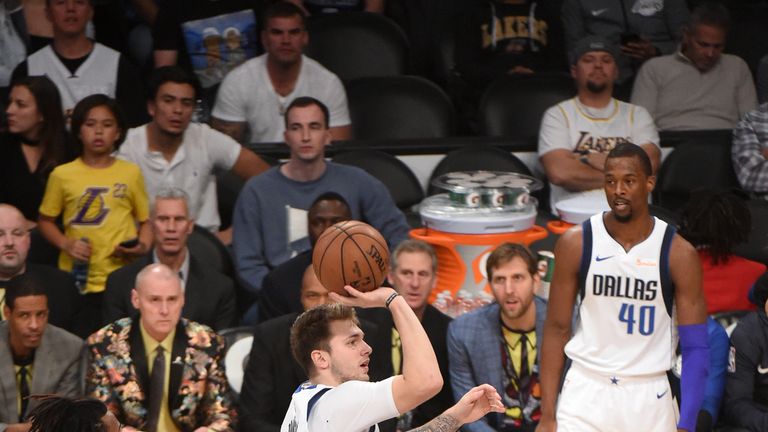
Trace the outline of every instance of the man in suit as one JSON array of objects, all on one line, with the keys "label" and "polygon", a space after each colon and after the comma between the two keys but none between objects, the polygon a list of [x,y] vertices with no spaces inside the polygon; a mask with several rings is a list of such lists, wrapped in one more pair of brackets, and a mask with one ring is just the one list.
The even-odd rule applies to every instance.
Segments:
[{"label": "man in suit", "polygon": [[0,204],[0,319],[5,319],[3,306],[6,287],[12,279],[24,274],[33,274],[46,281],[44,285],[49,302],[48,322],[56,326],[84,337],[88,334],[82,335],[78,325],[77,315],[80,309],[80,296],[71,275],[54,267],[31,263],[27,261],[31,243],[28,224],[22,213],[16,208],[7,204]]},{"label": "man in suit", "polygon": [[104,302],[103,322],[107,324],[124,317],[135,318],[138,313],[132,306],[132,291],[136,277],[141,269],[152,263],[163,263],[181,277],[185,301],[182,316],[188,319],[211,327],[217,331],[237,324],[237,317],[234,284],[232,280],[195,258],[187,246],[187,240],[194,227],[194,221],[189,217],[188,198],[183,190],[176,188],[162,188],[156,195],[150,218],[155,247],[152,253],[110,274],[107,280]]},{"label": "man in suit", "polygon": [[[264,279],[261,291],[259,293],[259,309],[258,318],[260,323],[289,313],[299,313],[306,309],[300,299],[300,291],[302,287],[302,276],[306,267],[311,264],[313,248],[299,254],[272,270]],[[320,194],[314,201],[307,212],[307,230],[312,248],[320,235],[329,227],[336,223],[351,219],[351,212],[345,199],[336,192],[327,192]]]},{"label": "man in suit", "polygon": [[224,341],[207,326],[180,317],[184,301],[180,280],[176,272],[164,264],[151,264],[138,273],[135,288],[131,293],[132,304],[140,313],[136,319],[124,318],[108,325],[91,336],[87,342],[89,361],[85,393],[104,402],[120,421],[128,427],[123,430],[162,431],[232,431],[234,417],[228,384],[223,366]]},{"label": "man in suit", "polygon": [[[435,352],[444,382],[442,389],[438,394],[410,412],[402,414],[399,418],[385,422],[381,430],[394,430],[396,425],[398,430],[407,430],[427,423],[453,404],[450,385],[446,336],[451,319],[439,311],[428,303],[429,296],[436,283],[437,261],[434,251],[429,244],[416,240],[405,240],[392,252],[388,280],[396,291],[404,298],[423,326]],[[391,315],[385,310],[377,308],[359,310],[359,318],[370,320],[378,326],[378,331],[366,335],[373,350],[371,357],[371,369],[382,370],[385,377],[402,374],[402,348],[399,336]]]},{"label": "man in suit", "polygon": [[48,300],[45,280],[38,275],[31,273],[16,277],[8,284],[5,296],[6,302],[3,307],[6,320],[0,323],[0,431],[15,432],[28,430],[29,424],[20,424],[38,403],[26,398],[33,394],[57,394],[76,397],[82,393],[81,355],[83,346],[82,339],[48,323]]},{"label": "man in suit", "polygon": [[448,332],[448,348],[450,364],[450,374],[454,398],[458,400],[468,390],[480,383],[488,383],[495,387],[502,398],[505,408],[505,413],[491,413],[477,421],[464,426],[465,430],[473,432],[510,431],[533,431],[540,417],[540,388],[538,376],[540,353],[546,309],[546,302],[533,294],[539,282],[536,259],[530,250],[519,244],[506,243],[499,246],[489,255],[486,266],[487,276],[496,302],[457,318],[450,324]]}]

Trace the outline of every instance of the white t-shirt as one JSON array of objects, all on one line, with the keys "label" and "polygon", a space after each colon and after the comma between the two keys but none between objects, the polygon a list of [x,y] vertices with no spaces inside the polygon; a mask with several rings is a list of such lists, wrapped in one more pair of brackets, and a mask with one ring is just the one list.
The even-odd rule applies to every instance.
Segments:
[{"label": "white t-shirt", "polygon": [[331,127],[345,126],[351,124],[344,87],[338,77],[310,58],[303,56],[300,73],[292,93],[284,97],[276,93],[270,80],[266,67],[266,54],[247,61],[233,70],[226,76],[219,89],[212,116],[221,120],[232,122],[247,122],[249,129],[249,142],[282,142],[284,129],[284,111],[295,98],[302,96],[311,96],[323,102],[329,109]]},{"label": "white t-shirt", "polygon": [[[540,157],[553,150],[566,149],[583,155],[590,152],[608,153],[620,142],[630,142],[640,145],[650,143],[659,146],[659,136],[650,114],[644,108],[613,99],[605,108],[598,109],[583,106],[576,97],[560,103],[548,109],[543,116],[539,134],[538,153]],[[551,191],[551,208],[555,212],[555,204],[562,200],[577,197],[602,203],[606,202],[603,189],[576,192],[572,192],[550,183]],[[602,208],[595,208],[596,212]]]},{"label": "white t-shirt", "polygon": [[174,186],[184,190],[189,196],[190,213],[196,223],[212,231],[217,231],[220,224],[217,203],[215,170],[230,170],[237,160],[242,147],[230,137],[203,124],[191,123],[184,133],[182,143],[169,163],[159,151],[148,151],[148,146],[146,125],[130,129],[125,140],[118,152],[118,157],[136,163],[140,167],[143,174],[147,191],[151,201],[162,187]]},{"label": "white t-shirt", "polygon": [[[281,427],[281,432],[368,432],[373,427],[378,432],[377,423],[398,416],[392,392],[393,377],[378,382],[348,381],[327,391],[313,400],[313,396],[328,387],[307,382],[301,385],[292,396],[292,400]],[[313,402],[311,409],[307,405]]]}]

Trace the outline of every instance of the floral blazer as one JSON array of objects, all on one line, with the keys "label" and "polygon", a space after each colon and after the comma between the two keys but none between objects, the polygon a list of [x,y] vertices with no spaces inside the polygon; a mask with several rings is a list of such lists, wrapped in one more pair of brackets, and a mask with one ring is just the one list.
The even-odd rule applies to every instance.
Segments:
[{"label": "floral blazer", "polygon": [[[223,362],[224,341],[207,326],[181,318],[177,326],[172,352],[168,396],[169,412],[177,427],[185,432],[204,426],[215,432],[233,431],[235,416]],[[147,394],[150,384],[147,360],[139,326],[134,324],[130,318],[123,318],[103,328],[88,338],[87,345],[89,360],[86,381],[86,393],[104,402],[122,423],[140,429],[145,429],[148,413]]]}]

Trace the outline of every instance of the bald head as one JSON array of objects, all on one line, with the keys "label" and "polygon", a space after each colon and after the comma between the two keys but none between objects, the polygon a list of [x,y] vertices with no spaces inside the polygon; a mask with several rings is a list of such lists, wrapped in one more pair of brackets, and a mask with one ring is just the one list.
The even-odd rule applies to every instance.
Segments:
[{"label": "bald head", "polygon": [[16,208],[10,205],[4,204],[0,204],[0,279],[5,280],[9,279],[19,274],[23,273],[30,245],[29,227],[28,223],[21,212]]},{"label": "bald head", "polygon": [[164,264],[151,264],[140,271],[136,279],[136,286],[132,293],[131,299],[134,307],[139,310],[141,324],[146,332],[158,342],[162,342],[176,327],[181,317],[181,313],[184,303],[184,295],[180,279],[174,271]]}]

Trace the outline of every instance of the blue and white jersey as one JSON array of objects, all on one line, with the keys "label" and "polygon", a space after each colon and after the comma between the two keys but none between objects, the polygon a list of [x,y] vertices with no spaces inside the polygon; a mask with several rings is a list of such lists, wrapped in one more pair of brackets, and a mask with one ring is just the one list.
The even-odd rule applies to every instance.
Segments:
[{"label": "blue and white jersey", "polygon": [[627,251],[607,232],[601,214],[596,214],[583,223],[583,243],[581,265],[579,275],[579,298],[577,323],[573,337],[565,347],[565,354],[580,366],[598,373],[628,376],[643,376],[663,373],[672,367],[677,339],[673,316],[674,287],[669,272],[669,252],[675,229],[654,216],[654,228],[647,238]]}]

